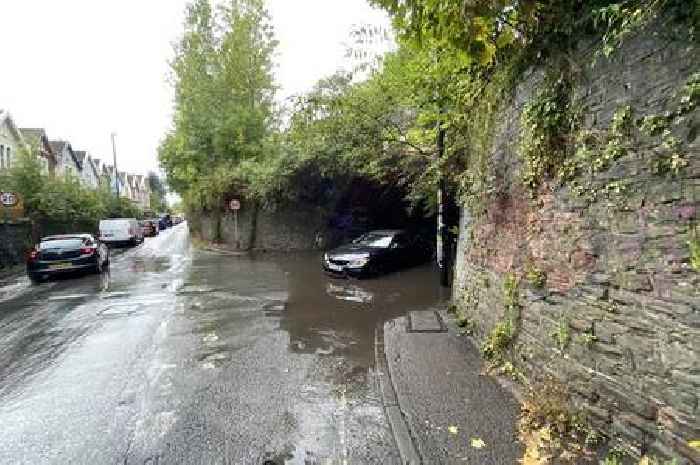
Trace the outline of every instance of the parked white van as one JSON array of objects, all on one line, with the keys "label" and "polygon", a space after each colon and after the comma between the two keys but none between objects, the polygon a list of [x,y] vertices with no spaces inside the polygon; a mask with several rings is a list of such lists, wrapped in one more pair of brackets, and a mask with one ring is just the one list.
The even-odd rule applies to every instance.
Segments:
[{"label": "parked white van", "polygon": [[99,240],[107,244],[128,244],[135,245],[143,242],[143,232],[138,221],[134,218],[117,218],[101,220],[99,224]]}]

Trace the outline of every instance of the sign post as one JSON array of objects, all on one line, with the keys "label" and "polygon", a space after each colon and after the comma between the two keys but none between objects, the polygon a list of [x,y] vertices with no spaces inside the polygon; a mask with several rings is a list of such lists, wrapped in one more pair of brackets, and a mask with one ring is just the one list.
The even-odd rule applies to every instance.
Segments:
[{"label": "sign post", "polygon": [[237,199],[232,199],[229,203],[229,208],[233,211],[234,215],[234,233],[236,249],[240,249],[239,229],[238,224],[238,212],[241,207],[240,201]]}]

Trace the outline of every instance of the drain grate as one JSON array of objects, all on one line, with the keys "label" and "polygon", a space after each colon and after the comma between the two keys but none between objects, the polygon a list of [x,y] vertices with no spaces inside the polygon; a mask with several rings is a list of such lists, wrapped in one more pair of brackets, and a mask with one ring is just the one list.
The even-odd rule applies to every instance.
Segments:
[{"label": "drain grate", "polygon": [[447,332],[447,328],[441,318],[437,311],[411,311],[408,315],[408,325],[407,332],[412,333],[436,333]]}]

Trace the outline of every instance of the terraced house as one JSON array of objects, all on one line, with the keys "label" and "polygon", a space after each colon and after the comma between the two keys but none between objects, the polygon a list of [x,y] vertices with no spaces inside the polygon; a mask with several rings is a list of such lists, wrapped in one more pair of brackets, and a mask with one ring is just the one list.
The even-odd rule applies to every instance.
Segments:
[{"label": "terraced house", "polygon": [[99,177],[96,169],[92,162],[92,158],[88,152],[84,151],[75,151],[76,158],[80,167],[80,179],[83,184],[84,185],[91,188],[97,188],[99,184]]},{"label": "terraced house", "polygon": [[14,158],[20,149],[25,146],[25,144],[21,133],[10,116],[9,112],[0,109],[0,171],[11,167]]},{"label": "terraced house", "polygon": [[57,162],[55,155],[52,149],[48,138],[46,132],[43,128],[20,128],[19,130],[25,142],[33,153],[40,158],[42,165],[42,169],[44,173],[52,176],[55,174]]},{"label": "terraced house", "polygon": [[61,140],[57,140],[55,141],[50,141],[50,145],[56,159],[56,163],[55,174],[58,176],[72,176],[81,177],[81,168],[75,152],[69,142]]}]

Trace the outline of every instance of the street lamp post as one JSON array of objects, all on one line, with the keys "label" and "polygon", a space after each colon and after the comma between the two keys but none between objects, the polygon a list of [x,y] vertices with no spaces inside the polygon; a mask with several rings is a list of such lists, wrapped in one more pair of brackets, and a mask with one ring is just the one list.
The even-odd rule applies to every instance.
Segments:
[{"label": "street lamp post", "polygon": [[111,139],[113,151],[114,176],[117,201],[119,198],[120,193],[119,190],[119,184],[117,164],[117,159],[116,146],[115,139],[116,135],[113,131],[111,134]]}]

